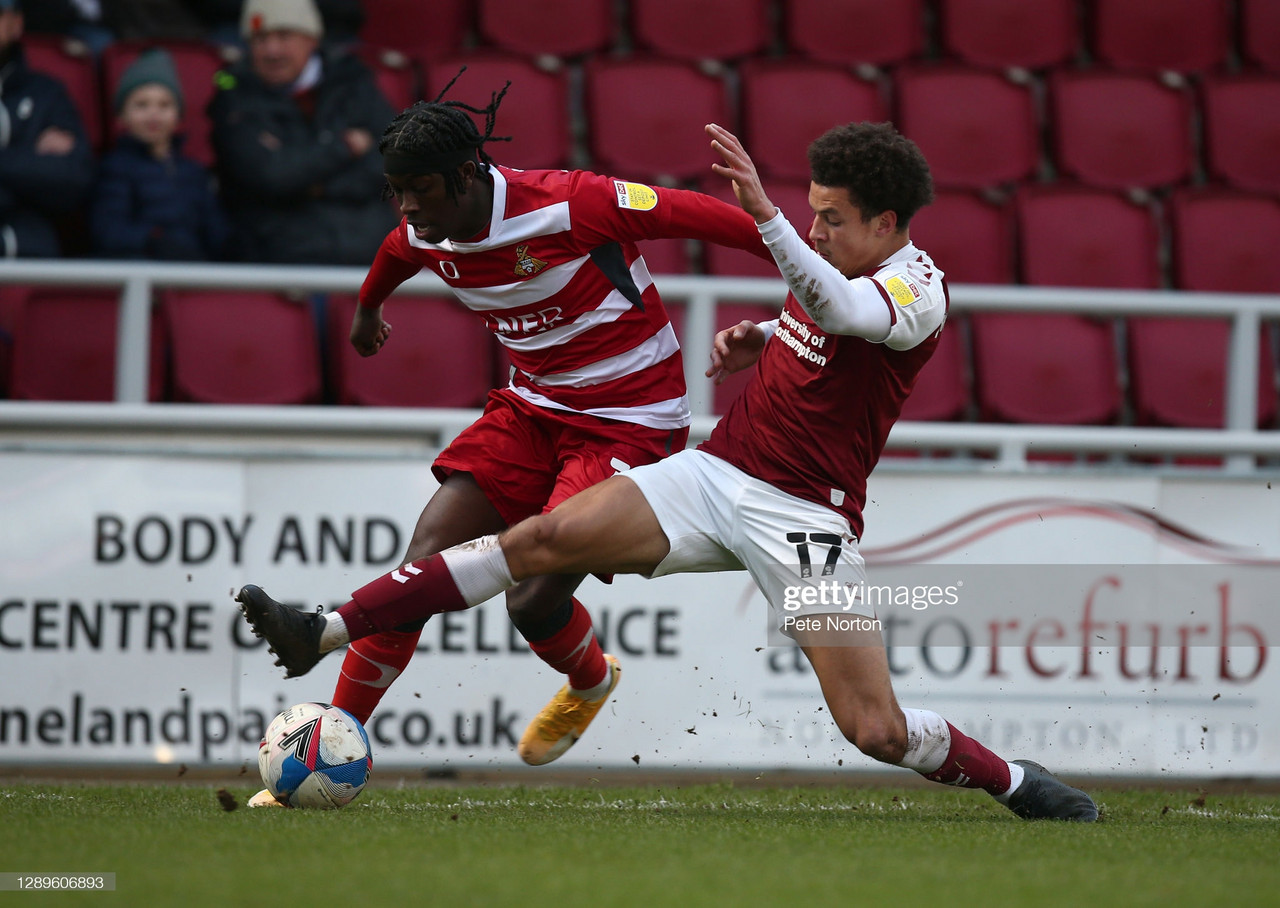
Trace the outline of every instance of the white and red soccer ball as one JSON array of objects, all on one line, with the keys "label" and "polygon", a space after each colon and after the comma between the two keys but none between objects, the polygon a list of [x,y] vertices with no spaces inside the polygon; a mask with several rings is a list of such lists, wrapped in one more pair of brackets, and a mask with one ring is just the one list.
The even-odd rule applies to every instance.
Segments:
[{"label": "white and red soccer ball", "polygon": [[341,808],[359,796],[368,780],[372,765],[372,753],[365,729],[353,716],[341,709],[327,704],[310,702],[294,705],[281,712],[269,725],[260,744],[258,759],[263,783],[278,800],[292,807],[330,809]]}]

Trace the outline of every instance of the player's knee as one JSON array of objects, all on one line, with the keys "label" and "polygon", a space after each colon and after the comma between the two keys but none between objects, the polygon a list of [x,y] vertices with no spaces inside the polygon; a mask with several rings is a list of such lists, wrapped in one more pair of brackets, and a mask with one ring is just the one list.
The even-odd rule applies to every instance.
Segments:
[{"label": "player's knee", "polygon": [[837,717],[837,724],[845,738],[862,753],[878,761],[896,765],[904,758],[906,751],[906,741],[905,730],[898,727],[899,723],[892,721],[892,717],[865,714],[855,716]]}]

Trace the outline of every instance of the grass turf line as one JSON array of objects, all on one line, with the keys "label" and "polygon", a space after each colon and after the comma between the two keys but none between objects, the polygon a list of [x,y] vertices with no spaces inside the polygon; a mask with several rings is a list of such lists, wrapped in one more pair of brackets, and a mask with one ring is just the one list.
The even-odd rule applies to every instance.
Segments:
[{"label": "grass turf line", "polygon": [[[41,893],[40,904],[95,904],[233,906],[287,902],[362,905],[447,904],[591,906],[782,905],[875,899],[894,904],[923,904],[926,899],[1000,906],[1274,905],[1280,877],[1273,855],[1280,836],[1280,796],[1210,795],[1172,791],[1102,791],[1103,822],[1092,825],[1020,821],[980,793],[943,789],[832,788],[736,789],[729,784],[633,788],[563,787],[372,788],[342,811],[221,810],[212,785],[10,785],[0,786],[0,852],[5,870],[116,872],[117,893]],[[240,805],[253,792],[247,787],[231,789]]]}]

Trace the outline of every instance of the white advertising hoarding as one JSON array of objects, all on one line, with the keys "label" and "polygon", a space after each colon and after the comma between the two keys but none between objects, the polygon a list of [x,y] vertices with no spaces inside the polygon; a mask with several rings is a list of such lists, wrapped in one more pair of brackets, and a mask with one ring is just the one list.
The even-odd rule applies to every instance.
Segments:
[{"label": "white advertising hoarding", "polygon": [[[898,700],[937,711],[1008,758],[1031,757],[1075,773],[1272,776],[1280,764],[1280,670],[1270,652],[1276,630],[1239,570],[1280,566],[1280,506],[1264,480],[1189,479],[1138,475],[966,475],[914,471],[880,473],[872,479],[864,546],[870,584],[889,577],[908,585],[918,562],[966,578],[980,566],[1000,566],[1011,601],[946,611],[939,604],[883,610]],[[303,679],[286,680],[234,609],[233,592],[248,581],[291,603],[337,607],[356,588],[399,562],[418,513],[436,486],[424,461],[0,454],[0,763],[172,763],[234,767],[253,761],[264,724],[285,704],[331,698],[342,655],[331,655]],[[745,573],[588,581],[580,592],[605,646],[623,661],[623,684],[588,736],[557,765],[586,768],[816,769],[876,766],[838,738],[803,656],[795,649],[768,645],[769,610]],[[369,724],[377,765],[429,769],[519,766],[514,747],[526,723],[562,681],[530,653],[496,600],[469,612],[438,616],[426,625],[417,655]],[[1191,604],[1133,617],[1117,570],[1136,564],[1195,569]],[[1097,565],[1089,599],[1061,586],[1057,567]]]}]

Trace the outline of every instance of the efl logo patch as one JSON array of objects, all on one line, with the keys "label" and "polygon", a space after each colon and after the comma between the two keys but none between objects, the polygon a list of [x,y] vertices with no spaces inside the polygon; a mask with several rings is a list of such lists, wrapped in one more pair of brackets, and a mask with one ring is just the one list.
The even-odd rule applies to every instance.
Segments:
[{"label": "efl logo patch", "polygon": [[618,207],[631,210],[646,211],[653,210],[656,206],[658,199],[656,192],[649,186],[632,182],[615,181],[615,189]]},{"label": "efl logo patch", "polygon": [[547,267],[548,263],[529,254],[527,243],[516,247],[517,260],[514,269],[515,277],[528,277],[536,274]]},{"label": "efl logo patch", "polygon": [[899,276],[895,276],[886,282],[886,288],[895,301],[901,306],[909,306],[920,298],[920,292],[914,283]]}]

